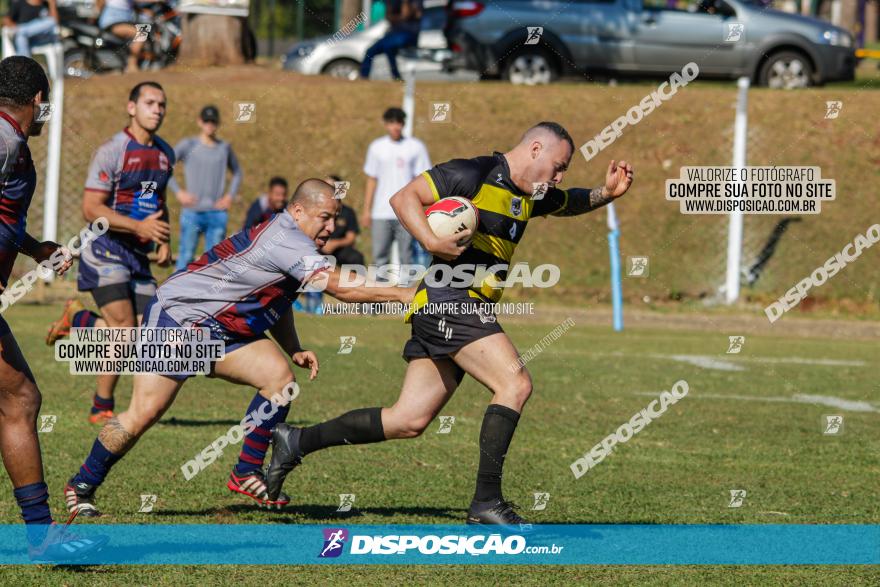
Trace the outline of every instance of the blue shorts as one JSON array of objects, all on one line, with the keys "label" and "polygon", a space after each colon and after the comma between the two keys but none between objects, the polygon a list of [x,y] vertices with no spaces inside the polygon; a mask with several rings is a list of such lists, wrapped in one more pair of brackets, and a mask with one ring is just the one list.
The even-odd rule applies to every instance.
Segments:
[{"label": "blue shorts", "polygon": [[98,25],[101,29],[108,29],[116,24],[123,23],[134,24],[137,20],[136,14],[133,10],[114,7],[105,7],[99,16]]},{"label": "blue shorts", "polygon": [[[159,301],[157,296],[154,296],[145,307],[141,327],[146,328],[184,328],[166,312]],[[225,343],[225,354],[228,354],[239,348],[256,341],[267,338],[265,334],[261,334],[253,337],[236,337],[220,336],[212,330],[210,336],[212,340],[219,340]],[[170,378],[182,381],[197,374],[198,373],[188,373],[190,374],[166,375]],[[212,373],[214,364],[212,363]]]},{"label": "blue shorts", "polygon": [[99,307],[118,299],[130,299],[136,308],[136,313],[141,314],[147,301],[155,295],[157,284],[151,272],[149,260],[146,255],[134,253],[124,245],[103,235],[81,250],[78,271],[77,286],[79,291],[91,291],[97,302]]}]

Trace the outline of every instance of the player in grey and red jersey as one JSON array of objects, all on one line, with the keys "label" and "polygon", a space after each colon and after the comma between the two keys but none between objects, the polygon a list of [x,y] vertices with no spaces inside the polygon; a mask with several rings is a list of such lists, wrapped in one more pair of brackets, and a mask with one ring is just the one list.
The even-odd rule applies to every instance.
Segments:
[{"label": "player in grey and red jersey", "polygon": [[[333,198],[334,187],[316,178],[300,183],[288,207],[270,220],[229,237],[162,284],[144,312],[143,328],[209,327],[212,338],[225,341],[225,358],[213,364],[211,376],[254,387],[258,390],[245,414],[270,413],[266,408],[272,395],[279,395],[296,379],[288,364],[288,357],[298,366],[310,370],[310,380],[318,374],[318,360],[314,353],[302,348],[294,325],[292,305],[303,286],[320,280],[328,293],[345,302],[411,301],[413,288],[380,287],[342,287],[330,259],[319,254],[334,229],[340,202]],[[174,375],[135,374],[133,395],[128,410],[107,421],[79,472],[68,483],[64,491],[69,509],[88,516],[98,515],[93,496],[111,468],[160,417],[170,406],[185,380],[194,373]],[[286,418],[289,406],[276,405],[273,413],[246,435],[238,463],[233,469],[226,487],[256,500],[261,506],[279,508],[290,502],[283,494],[269,501],[262,466],[272,429]],[[268,330],[275,342],[265,335]]]}]

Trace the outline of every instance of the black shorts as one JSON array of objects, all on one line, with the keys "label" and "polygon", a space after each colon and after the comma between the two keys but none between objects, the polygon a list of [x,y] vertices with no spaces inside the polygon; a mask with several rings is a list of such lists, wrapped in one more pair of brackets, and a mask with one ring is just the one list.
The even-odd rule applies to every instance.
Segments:
[{"label": "black shorts", "polygon": [[108,304],[120,300],[130,300],[136,316],[142,315],[151,300],[155,294],[156,288],[155,282],[150,283],[148,282],[143,283],[131,282],[129,283],[121,283],[102,286],[92,289],[91,293],[99,309]]},{"label": "black shorts", "polygon": [[403,352],[403,359],[423,358],[440,359],[446,358],[471,342],[494,334],[504,332],[491,308],[491,304],[472,299],[453,302],[429,304],[428,311],[415,313],[411,318],[412,333],[411,338],[405,345]]}]

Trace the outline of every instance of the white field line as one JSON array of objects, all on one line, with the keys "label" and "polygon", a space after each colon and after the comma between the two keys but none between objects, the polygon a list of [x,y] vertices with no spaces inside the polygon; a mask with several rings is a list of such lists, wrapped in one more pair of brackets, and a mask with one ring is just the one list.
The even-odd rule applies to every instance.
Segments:
[{"label": "white field line", "polygon": [[716,355],[693,355],[677,354],[673,355],[661,354],[640,354],[634,355],[621,352],[601,353],[561,349],[547,350],[548,354],[559,354],[604,357],[639,357],[669,360],[689,363],[703,368],[733,371],[742,371],[747,369],[737,363],[779,364],[793,364],[819,366],[838,366],[865,367],[867,362],[859,360],[820,359],[812,359],[800,357],[746,357],[720,353]]},{"label": "white field line", "polygon": [[[806,394],[795,394],[791,397],[771,396],[762,397],[731,394],[717,394],[699,393],[688,397],[700,398],[745,401],[755,401],[777,403],[818,404],[853,412],[859,412],[880,413],[880,409],[865,401],[848,400],[831,396]],[[659,392],[649,392],[632,392],[633,395],[646,396],[656,396]]]}]

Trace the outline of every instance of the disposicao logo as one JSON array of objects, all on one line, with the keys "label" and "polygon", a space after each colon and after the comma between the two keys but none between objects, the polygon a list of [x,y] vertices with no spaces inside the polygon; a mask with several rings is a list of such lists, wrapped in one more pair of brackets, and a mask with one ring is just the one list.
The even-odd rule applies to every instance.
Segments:
[{"label": "disposicao logo", "polygon": [[322,550],[319,555],[319,558],[332,558],[339,557],[343,551],[343,547],[349,536],[349,532],[345,529],[337,528],[323,528],[324,542]]}]

